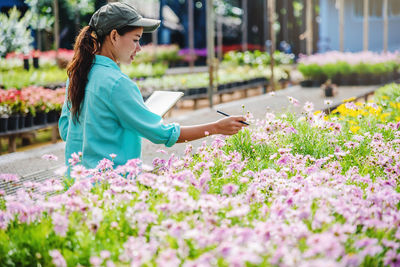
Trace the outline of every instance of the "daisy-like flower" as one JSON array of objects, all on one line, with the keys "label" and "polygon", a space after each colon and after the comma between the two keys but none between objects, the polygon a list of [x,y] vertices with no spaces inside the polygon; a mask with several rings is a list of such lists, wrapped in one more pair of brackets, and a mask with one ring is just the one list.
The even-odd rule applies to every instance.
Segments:
[{"label": "daisy-like flower", "polygon": [[299,101],[293,97],[289,96],[288,98],[289,102],[295,106],[298,106],[299,105]]},{"label": "daisy-like flower", "polygon": [[58,159],[58,157],[52,154],[46,154],[42,156],[42,160],[43,159],[50,161],[57,161]]},{"label": "daisy-like flower", "polygon": [[308,112],[308,113],[313,111],[314,107],[313,103],[308,101],[307,101],[304,106],[305,107],[303,107],[306,112]]}]

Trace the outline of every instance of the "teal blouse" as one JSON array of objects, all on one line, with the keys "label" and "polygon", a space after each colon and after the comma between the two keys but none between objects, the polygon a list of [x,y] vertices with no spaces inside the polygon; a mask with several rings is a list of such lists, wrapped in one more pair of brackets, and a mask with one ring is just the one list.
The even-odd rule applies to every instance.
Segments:
[{"label": "teal blouse", "polygon": [[180,126],[174,123],[165,125],[161,117],[151,112],[145,105],[141,94],[137,86],[129,77],[122,73],[118,65],[108,57],[96,55],[94,62],[88,76],[88,82],[85,89],[85,95],[78,122],[72,119],[67,99],[67,95],[62,109],[62,113],[59,122],[59,130],[61,138],[66,142],[65,157],[67,166],[72,153],[82,152],[82,164],[88,168],[95,168],[100,160],[104,158],[110,158],[109,154],[116,154],[114,161],[115,165],[123,165],[131,158],[141,158],[141,140],[143,136],[156,144],[165,144],[168,148],[176,143],[180,135]]}]

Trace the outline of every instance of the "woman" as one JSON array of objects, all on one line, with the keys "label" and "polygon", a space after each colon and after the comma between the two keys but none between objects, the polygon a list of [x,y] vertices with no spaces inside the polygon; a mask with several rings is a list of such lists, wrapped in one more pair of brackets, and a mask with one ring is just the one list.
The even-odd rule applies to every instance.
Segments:
[{"label": "woman", "polygon": [[206,133],[231,135],[237,133],[244,125],[240,122],[246,119],[240,116],[225,118],[209,124],[182,127],[177,124],[163,124],[162,118],[148,110],[143,101],[142,96],[137,86],[129,77],[122,73],[118,65],[120,63],[131,64],[135,56],[141,49],[139,42],[143,32],[152,32],[158,28],[160,21],[142,18],[134,8],[124,3],[114,2],[104,6],[94,13],[88,26],[83,28],[77,38],[74,48],[75,53],[72,61],[67,68],[68,77],[66,98],[59,123],[60,135],[66,142],[66,165],[73,153],[82,152],[82,164],[88,168],[95,168],[100,160],[113,154],[117,155],[114,161],[115,165],[124,165],[128,159],[141,157],[141,138],[144,137],[157,144],[165,144],[168,148],[178,142],[190,141],[204,137]]}]

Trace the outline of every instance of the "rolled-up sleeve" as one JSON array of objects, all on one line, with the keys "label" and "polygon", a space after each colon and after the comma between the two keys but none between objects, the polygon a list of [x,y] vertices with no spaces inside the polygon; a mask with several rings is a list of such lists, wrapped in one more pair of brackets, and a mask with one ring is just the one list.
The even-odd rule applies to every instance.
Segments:
[{"label": "rolled-up sleeve", "polygon": [[180,125],[175,123],[167,124],[163,123],[162,117],[150,111],[145,105],[141,94],[136,84],[122,76],[118,81],[117,81],[112,90],[111,99],[112,108],[119,120],[122,127],[128,129],[138,132],[141,136],[146,138],[152,142],[158,144],[165,144],[165,146],[170,147],[176,143],[180,135]]},{"label": "rolled-up sleeve", "polygon": [[68,91],[68,82],[67,80],[66,87],[65,98],[64,103],[62,108],[62,112],[60,117],[58,125],[59,129],[60,137],[62,138],[65,142],[68,134],[68,131],[70,115],[70,111],[68,107],[68,101],[67,97]]}]

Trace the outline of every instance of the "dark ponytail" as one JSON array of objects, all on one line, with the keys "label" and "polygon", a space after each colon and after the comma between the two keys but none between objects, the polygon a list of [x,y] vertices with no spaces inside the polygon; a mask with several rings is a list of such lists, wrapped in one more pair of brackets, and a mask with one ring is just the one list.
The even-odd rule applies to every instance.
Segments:
[{"label": "dark ponytail", "polygon": [[95,37],[94,33],[94,29],[90,26],[85,26],[80,32],[76,39],[74,47],[74,55],[72,60],[67,68],[67,73],[69,78],[68,95],[68,99],[71,105],[70,109],[73,119],[79,122],[80,108],[85,96],[85,88],[88,81],[88,75],[94,60],[95,54],[99,51],[101,43],[99,39]]}]

